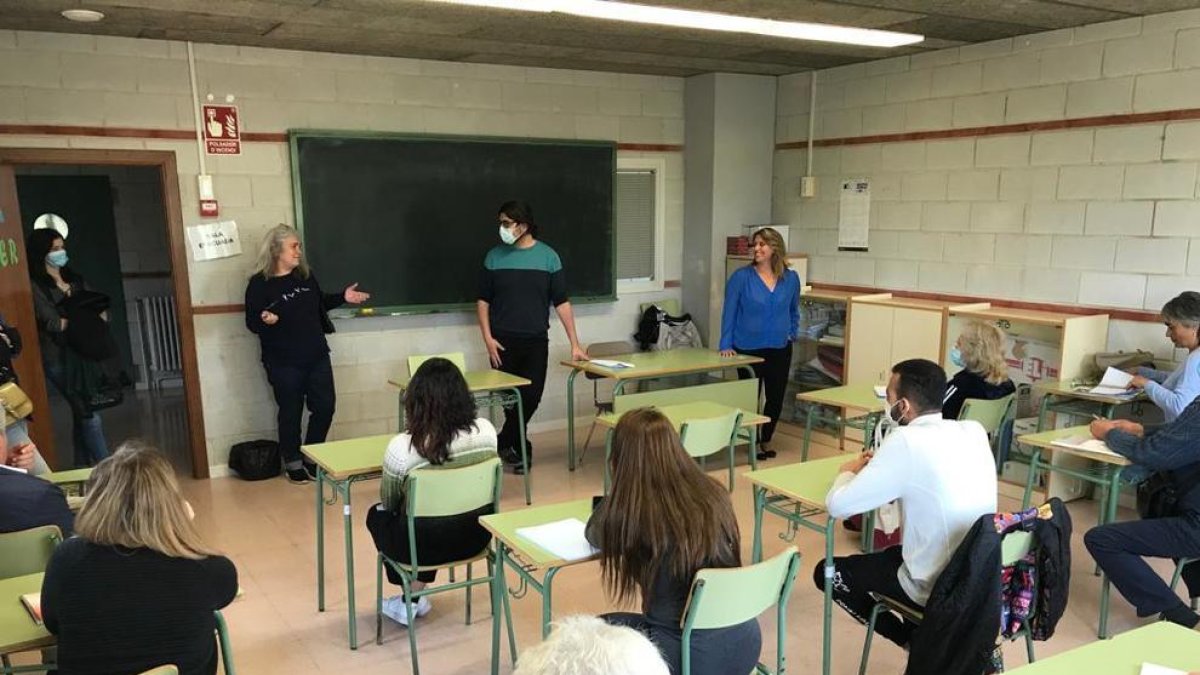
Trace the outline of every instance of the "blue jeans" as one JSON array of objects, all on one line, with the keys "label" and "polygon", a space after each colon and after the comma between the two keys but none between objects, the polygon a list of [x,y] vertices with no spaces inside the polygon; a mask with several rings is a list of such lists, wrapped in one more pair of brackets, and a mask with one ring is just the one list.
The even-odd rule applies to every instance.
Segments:
[{"label": "blue jeans", "polygon": [[[5,427],[6,444],[10,451],[17,447],[31,443],[28,431],[28,422],[24,419],[18,419]],[[50,469],[38,450],[34,451],[34,462],[30,474],[37,475],[48,473]]]},{"label": "blue jeans", "polygon": [[48,362],[43,362],[45,374],[52,384],[69,403],[72,411],[72,429],[75,467],[93,466],[109,455],[108,447],[99,413],[90,410],[86,401],[82,401],[68,391],[65,372],[61,364]]}]

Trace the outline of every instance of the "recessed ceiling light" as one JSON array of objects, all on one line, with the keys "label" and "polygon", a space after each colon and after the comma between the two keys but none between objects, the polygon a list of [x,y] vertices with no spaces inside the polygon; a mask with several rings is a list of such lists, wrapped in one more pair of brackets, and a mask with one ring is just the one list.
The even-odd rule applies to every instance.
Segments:
[{"label": "recessed ceiling light", "polygon": [[102,12],[86,9],[69,9],[61,11],[61,15],[66,19],[77,22],[91,23],[100,21],[106,17]]},{"label": "recessed ceiling light", "polygon": [[922,35],[826,24],[774,20],[755,17],[622,2],[618,0],[432,0],[445,3],[546,13],[554,12],[590,18],[614,20],[673,27],[721,31],[886,48],[918,43],[924,40]]}]

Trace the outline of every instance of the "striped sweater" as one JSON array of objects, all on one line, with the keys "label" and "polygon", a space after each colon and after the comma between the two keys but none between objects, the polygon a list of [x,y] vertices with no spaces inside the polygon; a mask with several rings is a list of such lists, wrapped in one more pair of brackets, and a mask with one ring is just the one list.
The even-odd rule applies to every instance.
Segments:
[{"label": "striped sweater", "polygon": [[[383,473],[381,487],[381,508],[391,511],[398,511],[402,509],[405,497],[405,480],[408,473],[417,469],[433,466],[412,447],[409,433],[400,433],[389,442],[383,462]],[[460,432],[451,442],[448,461],[437,468],[456,468],[481,462],[497,455],[497,431],[487,418],[476,418],[474,431]]]}]

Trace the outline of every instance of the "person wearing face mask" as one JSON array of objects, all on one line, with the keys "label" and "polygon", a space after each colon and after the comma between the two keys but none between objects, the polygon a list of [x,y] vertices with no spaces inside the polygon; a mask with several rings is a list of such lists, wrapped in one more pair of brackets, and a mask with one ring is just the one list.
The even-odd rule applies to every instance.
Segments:
[{"label": "person wearing face mask", "polygon": [[999,327],[979,321],[971,321],[964,328],[949,355],[951,363],[960,369],[949,382],[942,406],[942,416],[950,420],[958,418],[964,403],[968,399],[996,400],[1015,392],[1015,385],[1009,377],[1003,351],[1005,334]]},{"label": "person wearing face mask", "polygon": [[[925,607],[937,578],[979,516],[997,511],[997,478],[986,431],[975,421],[944,420],[940,410],[946,386],[945,372],[935,363],[920,358],[896,363],[887,386],[887,410],[884,422],[889,428],[872,455],[865,454],[843,465],[825,501],[829,517],[842,518],[872,510],[898,499],[903,526],[901,545],[873,553],[834,558],[833,599],[863,624],[875,603],[870,593],[881,593],[917,608]],[[913,627],[887,612],[878,617],[877,632],[901,646],[907,646]],[[825,565],[823,561],[815,567],[813,579],[818,589],[824,589]]]},{"label": "person wearing face mask", "polygon": [[[73,360],[78,362],[81,358],[67,338],[69,322],[63,309],[73,297],[83,295],[90,290],[83,277],[68,266],[69,256],[62,236],[55,229],[35,229],[26,239],[35,313],[44,372],[51,383],[68,402],[72,411],[74,458],[77,466],[93,465],[108,456],[109,452],[100,414],[92,409],[87,396],[72,381],[68,364]],[[101,314],[102,320],[107,320],[107,315]]]},{"label": "person wearing face mask", "polygon": [[[531,384],[520,388],[525,424],[533,416],[540,402],[544,388],[548,356],[548,306],[554,306],[569,340],[572,360],[587,361],[587,354],[578,339],[561,259],[551,247],[537,239],[537,229],[531,207],[525,202],[507,201],[498,210],[499,236],[502,242],[486,254],[477,299],[477,313],[484,344],[492,367],[530,380]],[[516,408],[505,408],[505,425],[497,438],[501,460],[518,474],[525,471],[519,446],[519,421]],[[526,442],[526,457],[532,462],[531,444]]]},{"label": "person wearing face mask", "polygon": [[1167,302],[1160,312],[1166,328],[1166,336],[1177,349],[1188,350],[1187,360],[1172,372],[1163,371],[1142,367],[1132,371],[1134,375],[1129,387],[1143,389],[1150,400],[1162,410],[1165,422],[1173,422],[1200,393],[1200,292],[1186,291]]}]

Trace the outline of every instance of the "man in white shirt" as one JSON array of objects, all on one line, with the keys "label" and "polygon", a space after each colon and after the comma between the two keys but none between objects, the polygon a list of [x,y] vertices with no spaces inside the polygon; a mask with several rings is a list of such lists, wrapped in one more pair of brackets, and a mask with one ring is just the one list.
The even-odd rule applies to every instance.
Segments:
[{"label": "man in white shirt", "polygon": [[[867,512],[899,499],[903,529],[901,546],[874,553],[833,558],[833,599],[859,621],[865,623],[874,603],[870,592],[882,594],[920,609],[926,604],[937,578],[965,535],[980,516],[997,511],[997,485],[995,467],[986,432],[977,422],[942,419],[941,406],[947,383],[943,368],[928,360],[914,359],[895,364],[888,385],[885,427],[895,427],[876,450],[844,464],[827,497],[827,512],[836,519]],[[878,617],[876,631],[899,645],[906,647],[912,627],[888,612]],[[814,569],[814,582],[823,590],[825,570],[823,562]]]}]

